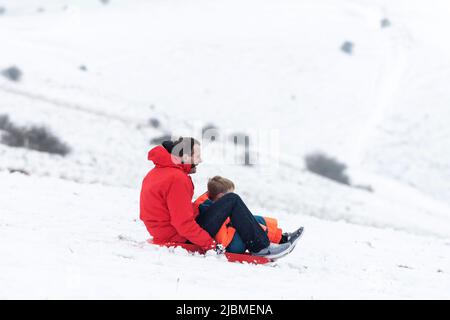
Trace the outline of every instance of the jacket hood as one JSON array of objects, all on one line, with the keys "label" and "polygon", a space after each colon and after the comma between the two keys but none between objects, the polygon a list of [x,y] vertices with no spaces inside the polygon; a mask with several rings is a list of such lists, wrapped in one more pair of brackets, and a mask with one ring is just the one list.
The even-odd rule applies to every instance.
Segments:
[{"label": "jacket hood", "polygon": [[154,163],[156,167],[170,167],[177,168],[183,170],[187,175],[191,170],[191,164],[182,164],[179,158],[171,155],[164,147],[160,145],[153,148],[148,152],[148,159]]}]

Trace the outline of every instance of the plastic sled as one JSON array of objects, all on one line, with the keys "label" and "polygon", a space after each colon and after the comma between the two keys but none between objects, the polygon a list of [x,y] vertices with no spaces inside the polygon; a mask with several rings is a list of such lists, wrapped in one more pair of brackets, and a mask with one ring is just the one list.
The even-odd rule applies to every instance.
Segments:
[{"label": "plastic sled", "polygon": [[[265,257],[254,256],[248,253],[239,254],[226,252],[224,254],[229,262],[234,262],[254,264],[266,264],[274,261],[270,259]],[[167,243],[158,243],[153,241],[153,239],[148,239],[147,241],[149,244],[158,245],[158,246],[171,248],[174,247],[178,247],[182,248],[191,253],[195,253],[204,254],[207,252],[200,247],[194,244],[180,243],[173,243],[175,242]]]}]

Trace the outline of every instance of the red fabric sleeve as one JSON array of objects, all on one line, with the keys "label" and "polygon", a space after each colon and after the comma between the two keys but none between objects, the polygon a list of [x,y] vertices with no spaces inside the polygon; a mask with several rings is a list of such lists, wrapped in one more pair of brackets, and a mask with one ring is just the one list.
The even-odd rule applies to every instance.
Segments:
[{"label": "red fabric sleeve", "polygon": [[174,179],[168,191],[166,201],[170,214],[171,223],[180,235],[193,243],[209,250],[214,243],[214,241],[207,232],[198,225],[194,219],[194,214],[191,201],[192,196],[191,183],[189,180],[179,179]]}]

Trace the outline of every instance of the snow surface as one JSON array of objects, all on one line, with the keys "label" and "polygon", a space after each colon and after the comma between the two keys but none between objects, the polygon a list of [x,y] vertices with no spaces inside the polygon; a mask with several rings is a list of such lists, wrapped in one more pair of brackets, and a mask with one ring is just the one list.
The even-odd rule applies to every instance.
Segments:
[{"label": "snow surface", "polygon": [[[289,0],[212,0],[180,1],[111,0],[108,6],[93,0],[1,0],[6,10],[0,17],[0,70],[16,64],[23,72],[23,79],[16,83],[0,76],[0,114],[8,114],[17,125],[46,125],[74,150],[67,158],[0,144],[0,298],[194,298],[290,299],[351,298],[450,298],[450,136],[449,45],[445,34],[449,27],[450,4],[444,0],[375,1]],[[286,231],[305,225],[305,234],[294,253],[269,267],[227,263],[215,255],[192,257],[182,251],[157,248],[144,243],[149,236],[139,218],[138,199],[141,179],[151,167],[146,158],[150,139],[167,133],[197,135],[209,122],[218,126],[222,133],[249,132],[254,136],[273,133],[278,139],[277,152],[268,149],[269,165],[239,166],[220,156],[222,151],[242,157],[242,149],[210,143],[203,148],[204,162],[193,177],[197,195],[204,191],[207,178],[217,174],[231,178],[252,211],[278,217]],[[339,184],[304,170],[303,156],[318,149],[347,163],[353,184],[372,186],[372,192]],[[351,56],[339,49],[346,40],[355,43]],[[273,281],[272,290],[261,290],[261,278]],[[160,129],[149,126],[148,120],[155,117],[162,123]],[[383,18],[391,20],[391,27],[381,28]],[[29,175],[9,172],[14,170],[25,170]]]}]

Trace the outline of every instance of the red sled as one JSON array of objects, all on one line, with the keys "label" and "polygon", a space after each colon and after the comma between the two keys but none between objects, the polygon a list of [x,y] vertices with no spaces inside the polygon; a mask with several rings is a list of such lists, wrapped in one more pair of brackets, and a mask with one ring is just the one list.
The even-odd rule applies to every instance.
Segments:
[{"label": "red sled", "polygon": [[[248,253],[239,254],[226,252],[224,254],[229,262],[234,262],[254,264],[266,264],[274,261],[270,259],[265,257],[254,256]],[[158,246],[171,248],[174,247],[178,247],[182,248],[191,253],[195,253],[204,254],[207,252],[199,246],[194,244],[180,243],[171,242],[167,243],[157,243],[152,240],[154,239],[149,239],[146,241],[150,244],[158,245]]]}]

